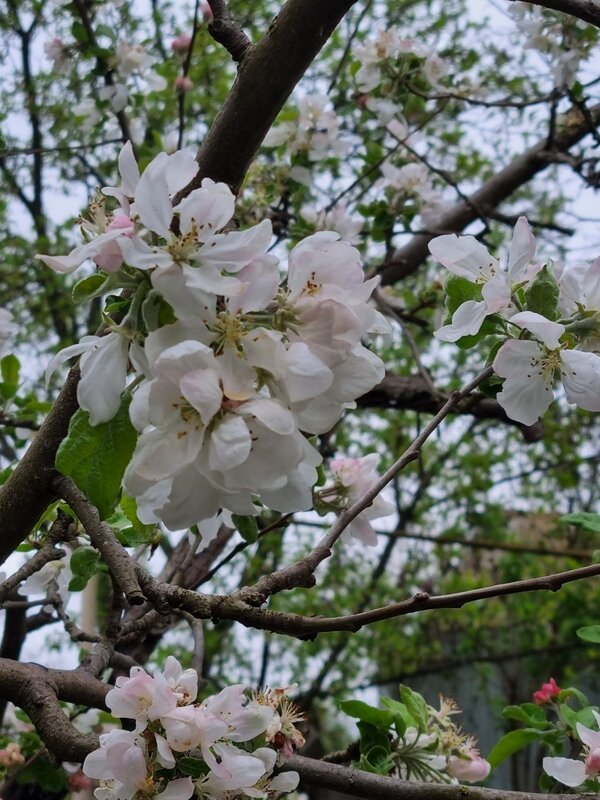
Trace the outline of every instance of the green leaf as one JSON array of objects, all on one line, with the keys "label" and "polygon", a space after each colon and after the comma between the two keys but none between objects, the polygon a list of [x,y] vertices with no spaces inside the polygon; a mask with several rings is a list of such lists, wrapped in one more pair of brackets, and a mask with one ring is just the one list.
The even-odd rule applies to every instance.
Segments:
[{"label": "green leaf", "polygon": [[527,728],[509,732],[499,740],[487,757],[487,759],[494,769],[507,758],[516,752],[522,749],[534,741],[543,738],[544,732],[540,730],[531,728]]},{"label": "green leaf", "polygon": [[509,706],[503,709],[502,716],[506,719],[513,719],[524,723],[530,726],[545,727],[549,727],[550,723],[547,722],[546,715],[542,708],[533,703],[525,703],[522,705],[517,705]]},{"label": "green leaf", "polygon": [[102,273],[94,273],[78,281],[72,288],[72,298],[75,303],[81,303],[86,302],[102,294],[109,287],[111,276],[100,274]]},{"label": "green leaf", "polygon": [[208,771],[208,766],[200,759],[188,756],[185,756],[177,759],[177,764],[183,774],[188,775],[195,779],[202,778]]},{"label": "green leaf", "polygon": [[374,747],[383,748],[389,754],[391,751],[391,746],[389,734],[380,728],[365,721],[359,721],[357,724],[360,734],[360,752],[365,757]]},{"label": "green leaf", "polygon": [[0,384],[0,392],[3,398],[8,399],[12,398],[17,393],[19,380],[20,363],[17,357],[13,353],[3,357],[0,362],[0,368],[2,379],[2,384]]},{"label": "green leaf", "polygon": [[578,512],[559,517],[559,521],[577,526],[589,531],[597,533],[600,533],[600,514],[589,512]]},{"label": "green leaf", "polygon": [[525,295],[527,306],[527,310],[543,315],[550,320],[554,320],[558,319],[558,307],[559,287],[552,271],[545,265],[537,274],[532,282],[525,290]]},{"label": "green leaf", "polygon": [[244,540],[248,543],[253,543],[258,539],[259,531],[257,522],[255,517],[251,516],[244,516],[232,514],[232,520],[238,531]]},{"label": "green leaf", "polygon": [[348,700],[340,702],[340,707],[345,714],[358,719],[371,725],[379,729],[383,729],[387,731],[394,721],[394,714],[389,711],[371,706],[359,700]]},{"label": "green leaf", "polygon": [[56,466],[61,472],[72,477],[76,484],[86,495],[92,504],[96,506],[102,519],[107,519],[114,509],[119,498],[122,477],[135,448],[137,434],[129,419],[128,408],[131,399],[130,395],[125,395],[118,411],[113,419],[105,423],[94,426],[90,425],[88,413],[79,409],[72,418],[67,436],[60,445],[56,459]]},{"label": "green leaf", "polygon": [[80,591],[84,589],[90,579],[97,571],[100,561],[100,553],[94,548],[90,546],[83,546],[76,549],[72,554],[70,560],[70,566],[73,573],[73,577],[68,586],[70,591]]},{"label": "green leaf", "polygon": [[428,707],[423,697],[418,693],[413,691],[407,686],[400,684],[400,692],[401,698],[405,705],[410,715],[416,722],[419,730],[422,731],[427,728],[429,717],[429,712]]},{"label": "green leaf", "polygon": [[58,769],[46,757],[41,757],[35,759],[26,767],[17,773],[16,778],[18,784],[37,783],[45,792],[59,793],[63,794],[68,785],[67,776],[64,770]]},{"label": "green leaf", "polygon": [[577,636],[584,641],[588,641],[593,643],[600,644],[600,625],[594,625],[590,626],[586,626],[579,628],[576,632]]},{"label": "green leaf", "polygon": [[78,42],[85,43],[88,39],[88,35],[85,27],[79,20],[75,20],[71,27],[71,32],[73,36]]},{"label": "green leaf", "polygon": [[460,305],[469,300],[482,301],[482,296],[481,285],[473,283],[466,278],[452,274],[450,274],[447,279],[444,286],[446,297],[446,308],[450,315],[453,315]]},{"label": "green leaf", "polygon": [[[131,525],[122,524],[117,526],[116,534],[121,544],[127,547],[136,547],[143,544],[153,543],[158,535],[157,526],[154,524],[146,524],[141,522],[137,515],[137,504],[135,499],[123,493],[121,496],[120,505],[124,515]],[[124,518],[121,515],[121,524]]]}]

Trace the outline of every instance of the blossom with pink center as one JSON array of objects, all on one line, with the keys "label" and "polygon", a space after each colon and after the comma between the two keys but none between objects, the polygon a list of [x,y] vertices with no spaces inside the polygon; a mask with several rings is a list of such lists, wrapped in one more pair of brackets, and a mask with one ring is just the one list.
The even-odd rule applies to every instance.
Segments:
[{"label": "blossom with pink center", "polygon": [[[379,456],[374,454],[359,458],[337,457],[330,462],[330,470],[335,481],[339,499],[345,498],[349,507],[370,490],[379,477],[376,471],[376,467],[379,461]],[[353,536],[371,547],[377,543],[377,536],[371,525],[372,520],[388,516],[395,510],[393,505],[378,495],[372,502],[368,508],[363,511],[349,524],[347,531]]]},{"label": "blossom with pink center", "polygon": [[128,678],[123,676],[117,677],[116,686],[106,694],[106,703],[114,716],[136,720],[136,731],[143,731],[149,722],[158,719],[177,707],[177,696],[165,680],[156,680],[152,677],[141,667],[132,667]]},{"label": "blossom with pink center", "polygon": [[[547,757],[543,759],[543,768],[546,773],[568,787],[577,787],[590,778],[596,778],[600,773],[600,732],[590,729],[578,722],[576,728],[579,738],[585,747],[585,757],[584,761],[560,757]],[[596,710],[591,709],[597,724],[600,728],[600,715]]]}]

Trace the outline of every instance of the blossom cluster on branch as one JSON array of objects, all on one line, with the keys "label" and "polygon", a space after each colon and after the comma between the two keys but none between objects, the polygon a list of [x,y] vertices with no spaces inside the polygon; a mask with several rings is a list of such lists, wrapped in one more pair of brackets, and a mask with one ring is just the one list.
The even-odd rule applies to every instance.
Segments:
[{"label": "blossom cluster on branch", "polygon": [[[126,386],[133,390],[130,418],[141,435],[124,479],[125,488],[137,499],[139,518],[145,522],[162,521],[169,529],[180,529],[214,517],[222,508],[243,516],[257,514],[261,503],[281,513],[310,509],[321,457],[307,437],[328,431],[355,400],[384,378],[383,362],[360,342],[367,333],[386,330],[386,322],[367,302],[379,279],[364,280],[359,253],[335,233],[323,230],[301,241],[290,251],[286,280],[281,286],[277,258],[268,252],[272,234],[268,219],[244,231],[231,230],[235,199],[227,185],[207,179],[180,202],[175,197],[195,176],[198,166],[191,151],[157,155],[141,175],[129,143],[119,154],[120,186],[105,188],[80,225],[86,242],[64,257],[42,255],[38,258],[57,272],[70,273],[90,258],[102,272],[83,279],[74,290],[87,298],[123,288],[129,295],[117,302],[120,325],[106,317],[110,332],[101,336],[88,336],[57,354],[48,367],[47,377],[66,359],[81,354],[81,377],[77,398],[94,426],[111,420],[119,409]],[[119,204],[114,211],[107,210],[107,197]]]},{"label": "blossom cluster on branch", "polygon": [[449,321],[434,333],[439,339],[470,347],[488,334],[496,338],[489,357],[497,380],[490,387],[509,417],[530,426],[546,411],[554,398],[553,386],[560,377],[567,400],[588,411],[600,411],[600,258],[589,264],[569,266],[533,263],[536,245],[526,219],[522,216],[516,223],[505,270],[484,245],[471,236],[446,235],[434,238],[429,245],[430,252],[451,273],[446,285]]},{"label": "blossom cluster on branch", "polygon": [[287,689],[277,689],[248,696],[244,686],[234,685],[197,703],[198,675],[194,669],[184,670],[174,657],[168,656],[164,671],[149,675],[142,667],[132,667],[129,677],[117,678],[116,686],[107,693],[106,702],[114,717],[136,721],[134,730],[112,729],[100,736],[100,748],[89,754],[82,765],[86,776],[101,782],[94,795],[100,800],[131,800],[135,795],[164,800],[188,800],[192,795],[207,800],[234,800],[239,797],[270,798],[296,789],[299,777],[295,771],[272,773],[283,754],[290,754],[305,741],[294,724],[304,718],[287,698]]}]

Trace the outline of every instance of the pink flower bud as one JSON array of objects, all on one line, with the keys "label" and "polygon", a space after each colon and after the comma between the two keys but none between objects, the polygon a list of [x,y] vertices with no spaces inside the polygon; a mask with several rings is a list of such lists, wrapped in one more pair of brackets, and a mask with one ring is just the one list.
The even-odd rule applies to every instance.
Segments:
[{"label": "pink flower bud", "polygon": [[190,91],[193,87],[193,82],[187,75],[183,75],[177,77],[175,81],[175,88],[177,92],[181,93],[185,93]]},{"label": "pink flower bud", "polygon": [[544,683],[541,688],[533,693],[533,699],[536,704],[542,705],[549,702],[554,697],[558,696],[561,690],[554,679],[555,678],[550,678],[548,682]]},{"label": "pink flower bud", "polygon": [[192,41],[191,37],[186,34],[181,34],[171,41],[171,46],[172,50],[176,53],[185,55],[188,51],[191,45]]},{"label": "pink flower bud", "polygon": [[450,756],[448,760],[447,771],[451,776],[461,781],[474,782],[478,782],[484,780],[489,774],[491,767],[488,761],[478,755],[470,758],[463,758],[456,756]]},{"label": "pink flower bud", "polygon": [[69,783],[69,787],[72,792],[78,792],[90,788],[92,784],[91,780],[81,771],[79,771],[69,776],[68,783]]}]

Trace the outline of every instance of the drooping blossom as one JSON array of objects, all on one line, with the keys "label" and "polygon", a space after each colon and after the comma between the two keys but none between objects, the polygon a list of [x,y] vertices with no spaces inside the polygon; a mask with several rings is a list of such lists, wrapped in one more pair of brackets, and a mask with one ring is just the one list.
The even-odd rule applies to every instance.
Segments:
[{"label": "drooping blossom", "polygon": [[[576,726],[577,734],[584,746],[584,761],[569,758],[557,757],[544,757],[543,762],[543,768],[546,773],[566,786],[573,787],[579,786],[589,779],[598,777],[600,773],[600,732],[591,729],[577,722]],[[600,728],[600,713],[591,709],[597,724]]]}]

